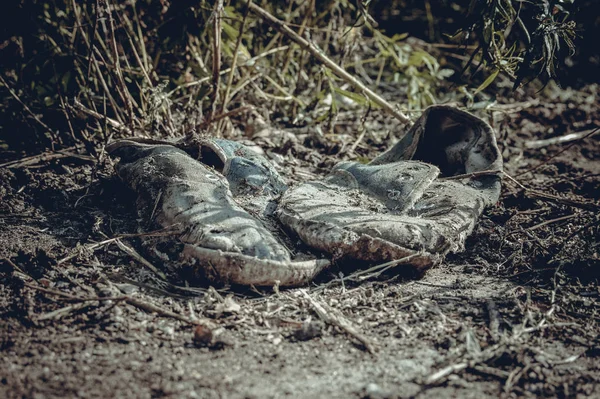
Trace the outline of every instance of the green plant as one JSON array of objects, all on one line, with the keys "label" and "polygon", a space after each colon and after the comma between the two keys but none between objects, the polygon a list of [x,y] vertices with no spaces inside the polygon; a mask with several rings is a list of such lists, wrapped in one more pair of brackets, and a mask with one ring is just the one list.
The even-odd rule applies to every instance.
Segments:
[{"label": "green plant", "polygon": [[530,81],[544,73],[547,79],[556,78],[555,69],[562,43],[566,44],[571,54],[574,52],[575,22],[569,19],[568,4],[572,4],[575,0],[535,0],[524,2],[513,0],[470,0],[467,17],[467,27],[459,32],[468,40],[473,34],[476,38],[477,46],[465,68],[469,67],[477,57],[481,63],[485,63],[492,71],[489,78],[479,87],[478,92],[489,85],[501,71],[514,79],[516,88],[524,81]]}]

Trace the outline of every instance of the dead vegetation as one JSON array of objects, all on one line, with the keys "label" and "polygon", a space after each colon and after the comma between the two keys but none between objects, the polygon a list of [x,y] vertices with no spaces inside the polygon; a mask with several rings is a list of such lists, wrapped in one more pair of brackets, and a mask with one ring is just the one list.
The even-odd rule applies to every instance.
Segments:
[{"label": "dead vegetation", "polygon": [[[5,74],[0,82],[5,89],[3,115],[17,116],[3,131],[28,126],[28,133],[19,138],[5,137],[9,155],[26,147],[65,148],[81,142],[102,161],[102,150],[97,143],[106,143],[114,134],[160,137],[207,132],[227,135],[253,112],[270,113],[262,117],[300,127],[317,121],[334,127],[340,113],[357,105],[364,111],[379,106],[405,124],[408,120],[404,113],[441,101],[457,101],[478,94],[498,77],[499,72],[518,81],[532,79],[542,69],[552,79],[561,46],[573,49],[574,27],[566,4],[543,0],[526,5],[508,0],[471,2],[456,43],[439,47],[419,41],[406,41],[406,34],[385,34],[377,29],[367,7],[371,3],[342,1],[287,3],[276,8],[267,2],[187,2],[177,4],[166,1],[151,5],[141,1],[118,4],[100,0],[83,4],[66,0],[48,3],[42,0],[32,0],[14,7],[15,21],[8,21],[2,49]],[[467,87],[461,92],[441,94],[446,81],[455,71],[440,65],[440,58],[464,60],[465,68],[477,60],[476,72],[486,63],[490,71],[475,90]],[[422,7],[398,2],[398,9],[412,8],[417,17]],[[434,24],[431,7],[426,1],[426,22]],[[457,8],[443,1],[437,14]],[[258,102],[265,105],[258,111],[252,109]],[[394,102],[385,96],[393,91]],[[481,94],[473,100],[490,98]],[[435,35],[449,32],[441,29]]]}]

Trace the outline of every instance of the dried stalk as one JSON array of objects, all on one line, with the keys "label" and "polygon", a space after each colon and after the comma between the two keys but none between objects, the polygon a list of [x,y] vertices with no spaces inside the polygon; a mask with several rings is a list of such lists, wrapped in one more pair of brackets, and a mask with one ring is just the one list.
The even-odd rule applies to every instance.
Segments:
[{"label": "dried stalk", "polygon": [[212,84],[211,103],[210,107],[211,113],[209,119],[215,113],[219,95],[220,74],[221,62],[221,23],[223,11],[223,0],[216,0],[214,7],[212,17],[214,19],[213,26],[213,36],[212,72],[213,73],[212,80]]},{"label": "dried stalk", "polygon": [[229,72],[227,85],[220,112],[221,114],[225,113],[228,103],[230,100],[230,94],[234,76],[237,65],[238,54],[246,24],[249,13],[249,3],[253,0],[248,0],[248,2],[241,25],[240,26],[236,43],[235,49],[233,55],[232,65]]},{"label": "dried stalk", "polygon": [[24,103],[13,89],[7,83],[1,75],[0,77],[0,82],[6,87],[10,94],[23,108],[35,121],[49,133],[54,141],[58,143],[58,140],[51,128],[47,125]]},{"label": "dried stalk", "polygon": [[122,242],[120,239],[114,241],[121,250],[145,266],[162,279],[165,280],[167,279],[165,274],[151,263],[143,257],[136,251],[131,247]]},{"label": "dried stalk", "polygon": [[320,303],[314,299],[304,290],[300,290],[301,294],[308,300],[314,310],[323,321],[338,327],[346,333],[359,341],[369,353],[374,354],[376,351],[374,346],[368,338],[360,332],[346,319],[340,315],[333,314],[333,312],[326,309],[326,305]]},{"label": "dried stalk", "polygon": [[119,131],[123,131],[131,135],[133,134],[133,131],[120,122],[101,114],[86,107],[82,103],[75,99],[74,104],[74,108],[100,121],[104,121],[105,123],[109,125],[113,128]]},{"label": "dried stalk", "polygon": [[108,17],[109,27],[108,31],[110,44],[114,59],[113,60],[115,71],[117,85],[116,88],[119,93],[122,100],[129,115],[129,126],[132,131],[134,130],[135,115],[133,105],[135,101],[132,97],[126,85],[121,68],[115,33],[115,25],[109,0],[102,0],[105,2],[106,12]]},{"label": "dried stalk", "polygon": [[[309,19],[311,14],[314,10],[315,6],[315,0],[310,0],[308,7],[300,27],[297,34],[301,37],[304,33]],[[292,56],[293,48],[290,48],[286,54],[283,68],[282,69],[282,75],[286,75],[291,61],[293,57]],[[302,55],[300,58],[303,59]]]},{"label": "dried stalk", "polygon": [[214,327],[213,323],[206,319],[192,319],[162,308],[148,302],[130,296],[106,297],[79,297],[62,292],[42,287],[36,284],[25,283],[26,286],[44,293],[57,296],[70,302],[74,302],[78,303],[85,302],[108,301],[109,300],[117,302],[122,301],[141,310],[151,313],[155,313],[161,316],[172,318],[181,321],[190,325],[200,325]]},{"label": "dried stalk", "polygon": [[[284,51],[290,47],[288,46],[280,46],[282,47],[277,47],[264,52],[250,59],[243,64],[246,65],[252,65],[258,60],[265,57],[278,52]],[[176,92],[183,89],[199,85],[209,81],[211,77],[204,77],[204,78],[181,85],[177,87],[167,94],[168,97],[170,97]],[[220,76],[229,73],[233,68],[227,68],[219,72]],[[229,97],[233,98],[233,94]]]},{"label": "dried stalk", "polygon": [[598,212],[600,210],[600,206],[593,203],[583,202],[561,197],[554,195],[538,191],[527,187],[505,172],[502,172],[507,179],[515,184],[526,192],[529,196],[543,200],[547,200],[590,211],[594,212]]},{"label": "dried stalk", "polygon": [[399,120],[402,124],[407,124],[411,121],[408,117],[396,109],[389,103],[371,90],[355,77],[353,76],[325,55],[324,52],[313,43],[303,38],[291,29],[282,21],[278,19],[262,8],[254,3],[250,3],[250,8],[257,14],[268,21],[278,30],[286,35],[295,42],[308,51],[317,59],[339,77],[349,83],[356,89],[363,92],[369,99],[384,109]]}]

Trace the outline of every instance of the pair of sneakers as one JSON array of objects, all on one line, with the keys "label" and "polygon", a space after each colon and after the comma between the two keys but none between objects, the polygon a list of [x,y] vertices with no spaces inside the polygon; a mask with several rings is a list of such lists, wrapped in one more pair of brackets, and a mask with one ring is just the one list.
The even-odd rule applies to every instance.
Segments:
[{"label": "pair of sneakers", "polygon": [[[475,116],[451,107],[434,106],[428,108],[398,143],[368,164],[341,161],[326,177],[289,187],[268,160],[249,148],[232,141],[221,139],[202,139],[193,156],[170,144],[150,144],[143,141],[123,140],[107,146],[111,156],[121,158],[116,169],[121,179],[137,193],[140,216],[166,228],[176,227],[177,261],[218,282],[247,285],[266,285],[295,286],[305,284],[330,265],[330,259],[355,260],[381,263],[409,258],[409,267],[421,272],[440,262],[447,253],[460,251],[485,207],[495,203],[499,199],[502,162],[493,131],[489,125]],[[289,240],[283,229],[300,238],[305,245],[329,256],[324,260],[308,254],[292,256]]]}]

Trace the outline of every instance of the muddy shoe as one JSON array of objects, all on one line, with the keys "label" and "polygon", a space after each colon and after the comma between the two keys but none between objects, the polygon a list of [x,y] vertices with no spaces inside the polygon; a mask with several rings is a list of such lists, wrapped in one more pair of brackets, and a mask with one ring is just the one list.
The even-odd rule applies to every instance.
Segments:
[{"label": "muddy shoe", "polygon": [[309,245],[342,258],[351,258],[374,262],[383,262],[408,258],[413,269],[423,271],[440,261],[449,252],[462,251],[466,238],[472,231],[484,207],[497,202],[500,192],[500,175],[502,162],[492,129],[479,118],[451,107],[437,106],[427,109],[404,138],[388,151],[367,165],[351,162],[339,163],[325,180],[307,182],[287,191],[281,199],[277,213],[281,222],[297,233],[300,238]]},{"label": "muddy shoe", "polygon": [[237,203],[254,215],[263,219],[272,230],[277,230],[271,224],[274,220],[272,216],[276,208],[276,200],[287,189],[287,185],[271,163],[262,156],[251,149],[239,143],[224,139],[215,139],[209,138],[200,140],[198,158],[204,165],[209,165],[225,177],[229,184],[230,189]]},{"label": "muddy shoe", "polygon": [[218,169],[227,178],[233,195],[261,192],[273,197],[283,193],[287,188],[286,184],[270,162],[262,156],[251,149],[239,143],[224,139],[204,139],[199,141],[200,149],[199,160]]},{"label": "muddy shoe", "polygon": [[[138,207],[141,217],[147,221],[151,219],[162,227],[178,227],[178,239],[183,245],[179,261],[199,269],[211,279],[224,283],[264,285],[299,285],[311,280],[328,262],[314,260],[292,261],[288,250],[258,219],[252,216],[237,203],[230,188],[230,184],[238,191],[248,194],[248,190],[260,190],[267,192],[267,198],[255,201],[267,203],[269,196],[278,194],[283,188],[281,179],[271,175],[263,176],[256,166],[259,162],[251,159],[242,166],[243,160],[228,156],[237,151],[238,158],[243,158],[243,152],[239,147],[228,154],[220,153],[223,173],[232,179],[230,183],[226,177],[212,168],[191,158],[187,153],[170,145],[148,144],[127,140],[112,144],[107,148],[111,156],[121,158],[116,170],[122,180],[138,193]],[[216,156],[218,151],[228,151],[236,146],[204,142],[203,146],[211,149]]]}]

